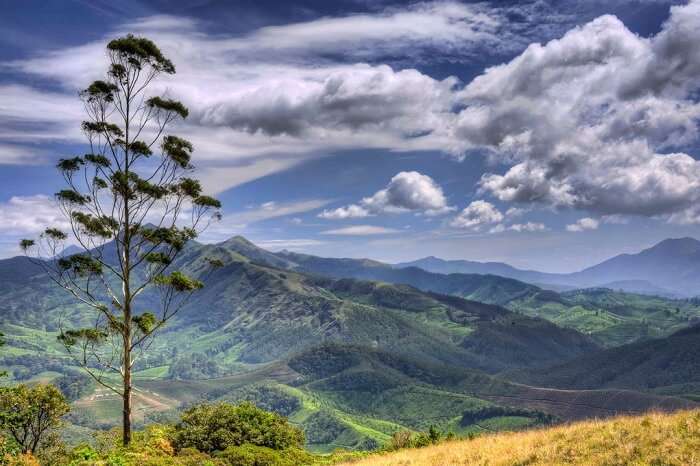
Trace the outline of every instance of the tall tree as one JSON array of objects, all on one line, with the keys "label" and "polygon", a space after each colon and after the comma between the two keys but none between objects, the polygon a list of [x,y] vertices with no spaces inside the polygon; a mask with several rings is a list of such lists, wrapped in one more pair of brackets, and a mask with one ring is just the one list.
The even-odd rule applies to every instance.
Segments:
[{"label": "tall tree", "polygon": [[[59,338],[76,361],[100,384],[123,398],[123,444],[131,441],[132,371],[135,362],[149,349],[154,334],[179,311],[192,293],[202,287],[203,283],[171,268],[173,261],[186,245],[214,219],[220,218],[220,201],[202,194],[201,183],[190,177],[193,167],[190,161],[193,148],[192,143],[165,132],[172,122],[188,117],[188,109],[177,100],[148,94],[158,76],[175,73],[175,67],[151,40],[129,35],[110,41],[106,47],[109,66],[105,80],[97,80],[80,93],[88,118],[81,124],[91,149],[87,155],[59,160],[57,167],[68,185],[55,196],[66,219],[66,231],[55,226],[48,228],[36,239],[22,240],[20,245],[30,257],[45,268],[50,277],[83,304],[79,308],[91,311],[94,324],[86,328],[62,329]],[[69,241],[82,247],[82,253],[68,256],[61,253]],[[121,383],[112,383],[116,374]]]}]

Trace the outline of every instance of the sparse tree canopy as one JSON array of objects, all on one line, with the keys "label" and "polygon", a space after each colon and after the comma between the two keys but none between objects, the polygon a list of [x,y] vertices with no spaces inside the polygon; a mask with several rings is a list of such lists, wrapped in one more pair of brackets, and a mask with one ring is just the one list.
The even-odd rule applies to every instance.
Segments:
[{"label": "sparse tree canopy", "polygon": [[[193,145],[186,140],[166,132],[173,123],[188,116],[188,109],[181,103],[168,97],[147,95],[159,75],[175,73],[175,67],[151,40],[130,35],[108,42],[107,55],[110,64],[105,79],[94,82],[80,93],[88,117],[81,126],[89,144],[89,153],[59,160],[57,167],[67,185],[55,195],[59,206],[66,218],[68,229],[50,225],[38,239],[24,239],[20,246],[44,267],[51,278],[95,314],[94,325],[88,328],[62,329],[59,339],[76,360],[96,381],[123,397],[123,442],[128,445],[131,435],[132,366],[148,348],[154,333],[178,312],[191,294],[204,286],[201,280],[172,269],[174,259],[211,221],[219,218],[220,201],[203,194],[200,182],[191,177]],[[60,254],[67,242],[77,243],[84,251],[79,254],[64,257]],[[151,293],[147,309],[137,297]],[[121,379],[122,384],[112,384],[115,374]]]},{"label": "sparse tree canopy", "polygon": [[6,387],[0,388],[0,429],[8,433],[20,446],[23,453],[30,453],[35,452],[48,432],[60,425],[62,416],[69,412],[69,405],[59,390],[52,385],[37,385],[31,388],[26,385],[20,385],[15,387]]}]

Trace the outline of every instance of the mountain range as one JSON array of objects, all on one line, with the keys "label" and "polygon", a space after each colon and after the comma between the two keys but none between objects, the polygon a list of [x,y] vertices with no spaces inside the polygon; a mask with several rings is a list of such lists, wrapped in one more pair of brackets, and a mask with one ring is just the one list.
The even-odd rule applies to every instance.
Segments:
[{"label": "mountain range", "polygon": [[700,241],[688,237],[676,239],[667,239],[636,254],[620,254],[601,263],[575,273],[559,274],[518,269],[507,264],[496,262],[477,262],[462,260],[445,260],[434,257],[428,257],[414,261],[396,264],[399,268],[418,267],[428,271],[445,274],[458,273],[492,274],[519,280],[558,290],[569,288],[604,287],[639,293],[680,297],[691,297],[700,294]]},{"label": "mountain range", "polygon": [[[544,423],[652,409],[675,409],[696,406],[696,359],[688,352],[677,365],[671,350],[681,337],[691,353],[700,340],[700,334],[689,329],[700,315],[698,302],[635,294],[599,288],[557,292],[515,279],[491,274],[435,273],[416,267],[401,268],[371,260],[325,258],[288,252],[275,253],[260,248],[241,236],[216,244],[189,243],[173,266],[205,281],[205,286],[156,339],[148,355],[140,361],[135,376],[141,423],[171,417],[183,406],[202,400],[250,401],[283,414],[305,429],[310,447],[324,452],[334,448],[371,449],[383,443],[398,429],[425,429],[431,424],[460,433],[527,427]],[[0,369],[7,369],[14,380],[61,380],[79,373],[55,339],[60,326],[68,322],[79,325],[91,315],[43,275],[41,268],[22,257],[0,261],[0,315],[7,344],[0,356]],[[118,417],[119,403],[93,388],[76,396],[72,424],[78,428],[108,426]],[[662,356],[652,365],[636,369],[637,355],[648,345],[654,345]],[[610,383],[605,373],[634,374],[635,382]],[[224,266],[210,274],[203,272],[210,258],[220,259]],[[141,303],[145,309],[156,296],[144,292]],[[610,368],[602,364],[610,358],[618,362]]]}]

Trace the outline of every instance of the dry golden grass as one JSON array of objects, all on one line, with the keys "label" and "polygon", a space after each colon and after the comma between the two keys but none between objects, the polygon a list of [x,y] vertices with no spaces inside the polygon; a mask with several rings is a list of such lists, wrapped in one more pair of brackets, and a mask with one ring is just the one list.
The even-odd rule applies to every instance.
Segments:
[{"label": "dry golden grass", "polygon": [[488,435],[469,440],[452,441],[425,448],[404,450],[393,453],[374,455],[352,463],[344,463],[353,466],[454,466],[460,465],[519,466],[531,465],[642,466],[685,466],[700,465],[700,409],[670,414],[654,414],[632,417],[619,417],[605,420],[581,422],[569,425],[547,429]]}]

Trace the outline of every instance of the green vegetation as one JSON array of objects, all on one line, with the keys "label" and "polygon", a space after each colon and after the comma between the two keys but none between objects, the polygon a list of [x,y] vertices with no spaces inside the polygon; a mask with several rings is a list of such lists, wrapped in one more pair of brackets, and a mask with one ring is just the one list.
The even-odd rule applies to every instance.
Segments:
[{"label": "green vegetation", "polygon": [[401,283],[410,285],[422,290],[457,296],[474,301],[505,306],[512,311],[532,317],[545,319],[562,327],[574,329],[593,338],[599,344],[606,347],[617,346],[642,339],[667,336],[700,318],[700,305],[695,299],[675,299],[631,293],[604,288],[592,288],[560,293],[543,289],[514,279],[491,275],[456,273],[445,274],[430,272],[416,267],[396,268],[377,262],[364,260],[323,258],[301,254],[285,253],[278,256],[294,263],[297,269],[334,277],[379,280],[396,284]]},{"label": "green vegetation", "polygon": [[[125,447],[120,440],[120,433],[117,429],[97,434],[92,442],[69,447],[57,437],[41,442],[31,437],[38,432],[45,433],[45,429],[37,430],[36,422],[50,422],[54,429],[58,424],[57,419],[61,412],[47,409],[45,390],[52,391],[53,397],[61,398],[59,392],[51,386],[41,386],[32,390],[43,410],[25,415],[34,419],[28,431],[21,423],[22,406],[18,413],[4,404],[0,407],[3,418],[2,431],[16,435],[17,429],[29,432],[30,446],[25,446],[21,439],[0,436],[0,464],[17,465],[86,466],[90,465],[121,466],[165,465],[256,466],[287,466],[329,464],[354,456],[347,452],[337,452],[332,455],[318,456],[303,449],[303,432],[287,423],[286,418],[257,408],[249,403],[234,405],[224,403],[197,405],[186,411],[176,425],[152,425],[141,431],[137,431],[132,442]],[[24,393],[27,389],[21,386],[13,390]],[[62,403],[62,411],[67,410],[67,405]],[[15,400],[13,407],[23,404]],[[15,417],[8,421],[10,413]]]},{"label": "green vegetation", "polygon": [[24,385],[0,388],[0,430],[10,436],[19,447],[22,453],[33,453],[42,445],[42,441],[46,441],[47,435],[61,424],[61,417],[69,411],[69,406],[65,399],[58,389],[51,385],[38,385],[31,387]]},{"label": "green vegetation", "polygon": [[246,444],[278,450],[303,447],[304,437],[302,431],[289,425],[286,419],[274,413],[267,412],[256,407],[250,403],[245,403],[235,406],[223,403],[198,405],[185,411],[180,422],[176,425],[173,437],[174,441],[174,447],[178,450],[185,448],[194,448],[202,452],[211,453],[217,451],[223,451],[230,447],[237,447]]},{"label": "green vegetation", "polygon": [[700,357],[700,326],[695,326],[680,331],[669,337],[634,343],[581,357],[567,363],[544,369],[513,372],[510,377],[527,383],[560,388],[573,389],[614,388],[651,391],[668,395],[688,396],[692,400],[700,391],[700,368],[698,364]]},{"label": "green vegetation", "polygon": [[595,288],[567,292],[559,294],[545,291],[508,302],[507,307],[533,317],[541,317],[561,326],[575,329],[594,338],[600,344],[607,347],[618,346],[640,340],[667,336],[686,327],[700,317],[700,307],[695,300],[679,300],[629,293],[603,288]]},{"label": "green vegetation", "polygon": [[[419,290],[405,285],[323,277],[296,271],[289,257],[268,253],[239,238],[211,246],[190,242],[172,265],[206,284],[196,300],[186,305],[134,367],[134,425],[139,429],[152,423],[175,423],[181,411],[199,403],[248,402],[288,418],[291,425],[303,430],[308,450],[326,454],[338,448],[354,451],[374,450],[387,444],[397,431],[422,432],[434,428],[461,436],[528,427],[619,412],[690,407],[698,386],[683,385],[687,372],[678,371],[672,386],[633,387],[646,393],[611,390],[566,392],[510,383],[502,377],[539,374],[539,367],[563,366],[568,360],[596,353],[599,347],[585,335],[503,307]],[[0,359],[0,368],[9,370],[8,384],[16,380],[55,380],[73,400],[71,439],[84,438],[86,428],[111,429],[123,410],[118,397],[97,386],[91,388],[72,378],[76,371],[55,340],[55,327],[61,316],[81,318],[56,290],[49,287],[38,273],[0,293],[0,308],[13,309],[25,306],[25,312],[8,313],[11,317],[3,327],[8,344]],[[30,299],[35,289],[46,291],[37,305]],[[567,294],[552,293],[541,298],[551,303]],[[220,261],[221,267],[210,274],[210,260]],[[142,295],[145,303],[158,297],[147,290]],[[527,285],[528,292],[549,293]],[[688,393],[687,400],[669,397]]]}]

